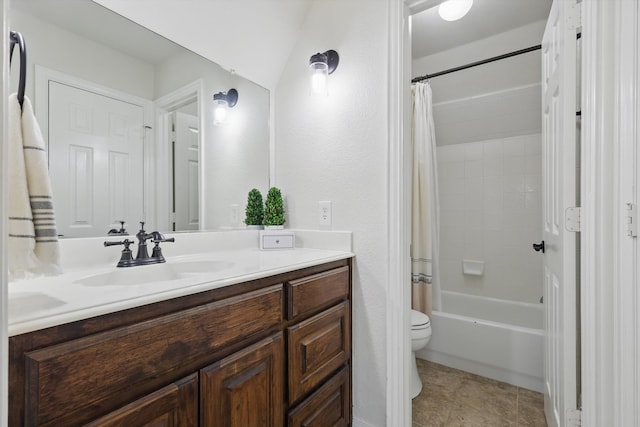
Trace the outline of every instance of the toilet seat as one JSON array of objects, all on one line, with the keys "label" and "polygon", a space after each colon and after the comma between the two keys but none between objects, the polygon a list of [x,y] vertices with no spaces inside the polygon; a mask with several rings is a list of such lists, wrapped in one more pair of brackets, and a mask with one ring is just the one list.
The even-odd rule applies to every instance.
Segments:
[{"label": "toilet seat", "polygon": [[411,330],[417,330],[430,328],[430,321],[429,316],[419,311],[411,309],[411,325],[412,323]]}]

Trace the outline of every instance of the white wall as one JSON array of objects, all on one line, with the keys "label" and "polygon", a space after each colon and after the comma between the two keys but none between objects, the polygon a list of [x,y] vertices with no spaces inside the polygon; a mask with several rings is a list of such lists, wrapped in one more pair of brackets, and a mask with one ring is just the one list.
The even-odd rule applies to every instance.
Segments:
[{"label": "white wall", "polygon": [[[34,83],[34,65],[40,65],[134,95],[147,99],[153,99],[154,81],[154,70],[152,65],[85,38],[12,8],[10,12],[10,27],[19,30],[25,39],[28,56],[26,95],[33,99]],[[14,52],[16,66],[12,72],[10,87],[14,92],[18,84],[19,55]]]},{"label": "white wall", "polygon": [[[289,210],[289,227],[318,228],[318,200],[333,201],[333,230],[353,230],[355,258],[353,312],[353,381],[354,417],[359,421],[382,427],[386,422],[386,297],[389,251],[387,245],[388,186],[387,107],[387,16],[388,0],[366,0],[332,1],[323,0],[314,2],[287,63],[275,92],[276,122],[275,175],[277,185],[286,193]],[[309,96],[308,60],[311,54],[333,48],[340,54],[340,65],[330,77],[330,95],[322,100]]]},{"label": "white wall", "polygon": [[[541,77],[540,50],[445,75],[432,79],[434,104],[454,99],[463,98],[480,94],[498,91],[508,87],[516,87],[540,82]],[[541,43],[545,22],[540,21],[525,26],[432,55],[420,58],[414,58],[412,66],[412,75],[416,77],[437,72],[536,45]]]},{"label": "white wall", "polygon": [[[159,98],[202,77],[204,89],[204,135],[206,142],[201,148],[205,164],[201,170],[203,186],[202,197],[205,203],[204,216],[200,223],[209,229],[236,227],[244,227],[244,208],[249,190],[256,187],[266,196],[269,180],[269,138],[270,94],[268,90],[240,76],[232,74],[204,58],[189,52],[184,52],[171,58],[156,67],[155,98]],[[238,92],[238,102],[229,112],[228,119],[224,126],[213,126],[213,94],[227,91],[234,87]],[[238,220],[233,222],[231,205],[238,205]]]},{"label": "white wall", "polygon": [[[537,133],[541,132],[541,105],[540,100],[541,62],[540,50],[429,79],[433,93],[436,142],[438,146]],[[412,74],[414,78],[540,44],[545,22],[541,21],[500,34],[428,56],[414,60]]]},{"label": "white wall", "polygon": [[[495,298],[537,303],[542,295],[542,256],[532,250],[531,243],[540,241],[542,237],[541,180],[541,134],[482,141],[438,147],[439,190],[441,207],[441,248],[440,261],[442,289]],[[462,268],[462,259],[480,260],[485,262],[484,276],[463,275]]]},{"label": "white wall", "polygon": [[280,76],[283,66],[296,39],[301,23],[305,19],[311,0],[290,0],[268,1],[260,0],[226,1],[192,0],[187,2],[171,0],[93,0],[184,46],[216,62],[227,70],[234,69],[237,73],[270,89],[274,88]]}]

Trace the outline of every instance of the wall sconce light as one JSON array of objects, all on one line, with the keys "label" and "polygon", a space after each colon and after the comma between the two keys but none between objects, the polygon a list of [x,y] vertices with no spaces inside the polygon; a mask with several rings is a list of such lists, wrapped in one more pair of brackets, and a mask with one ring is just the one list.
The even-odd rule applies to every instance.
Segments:
[{"label": "wall sconce light", "polygon": [[313,95],[327,95],[328,91],[328,75],[332,73],[337,68],[339,61],[339,54],[334,50],[329,50],[323,53],[317,53],[311,56],[309,61],[311,72],[311,90]]},{"label": "wall sconce light", "polygon": [[213,95],[214,107],[214,119],[213,121],[214,125],[222,125],[225,121],[227,116],[228,110],[236,105],[238,98],[238,94],[237,90],[233,88],[226,92],[220,92]]}]

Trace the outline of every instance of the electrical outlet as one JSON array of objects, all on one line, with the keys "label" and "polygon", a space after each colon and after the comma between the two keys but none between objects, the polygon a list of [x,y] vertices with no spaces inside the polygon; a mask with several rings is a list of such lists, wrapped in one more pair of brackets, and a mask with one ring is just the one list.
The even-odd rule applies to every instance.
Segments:
[{"label": "electrical outlet", "polygon": [[240,206],[237,204],[231,204],[231,223],[234,225],[238,225],[240,221]]},{"label": "electrical outlet", "polygon": [[331,206],[331,201],[319,201],[319,225],[324,226],[331,226],[332,217]]}]

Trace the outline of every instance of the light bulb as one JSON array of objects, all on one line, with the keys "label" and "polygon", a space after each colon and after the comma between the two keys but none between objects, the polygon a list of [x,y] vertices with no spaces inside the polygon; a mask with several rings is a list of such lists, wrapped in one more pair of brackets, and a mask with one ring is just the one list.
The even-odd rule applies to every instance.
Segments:
[{"label": "light bulb", "polygon": [[311,92],[315,95],[322,95],[326,96],[328,92],[328,77],[329,73],[326,54],[318,54],[311,58],[314,60],[310,63],[311,73]]},{"label": "light bulb", "polygon": [[213,121],[214,125],[221,125],[225,122],[227,115],[228,108],[228,104],[226,100],[216,100],[216,104],[214,108],[214,119]]},{"label": "light bulb", "polygon": [[447,21],[454,21],[460,19],[468,13],[472,6],[474,0],[448,0],[440,4],[438,11],[441,18]]}]

